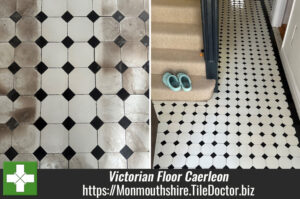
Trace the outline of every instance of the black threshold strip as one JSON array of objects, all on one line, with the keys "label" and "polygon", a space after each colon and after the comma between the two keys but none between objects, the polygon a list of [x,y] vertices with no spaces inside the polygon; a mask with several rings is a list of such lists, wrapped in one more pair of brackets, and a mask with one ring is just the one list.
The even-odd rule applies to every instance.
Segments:
[{"label": "black threshold strip", "polygon": [[277,64],[283,86],[284,91],[287,98],[288,108],[289,109],[291,113],[291,117],[293,120],[293,127],[295,128],[296,132],[296,138],[297,136],[299,142],[298,147],[300,147],[300,123],[295,104],[289,87],[288,84],[284,69],[282,64],[278,48],[274,34],[273,30],[264,0],[257,0],[261,2],[263,12],[267,26],[273,49]]}]

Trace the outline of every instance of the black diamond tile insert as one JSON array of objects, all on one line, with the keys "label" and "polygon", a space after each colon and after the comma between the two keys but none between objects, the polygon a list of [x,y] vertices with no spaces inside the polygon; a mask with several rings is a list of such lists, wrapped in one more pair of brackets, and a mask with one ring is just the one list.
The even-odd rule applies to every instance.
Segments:
[{"label": "black diamond tile insert", "polygon": [[173,143],[175,146],[179,144],[179,140],[178,142],[177,140]]},{"label": "black diamond tile insert", "polygon": [[117,94],[124,102],[130,95],[123,87]]},{"label": "black diamond tile insert", "polygon": [[112,15],[113,18],[119,22],[121,22],[125,17],[121,12],[117,11]]},{"label": "black diamond tile insert", "polygon": [[174,169],[174,165],[173,167],[172,163],[169,167],[168,165],[168,169]]},{"label": "black diamond tile insert", "polygon": [[149,19],[149,14],[145,11],[143,11],[139,16],[140,19],[145,22]]},{"label": "black diamond tile insert", "polygon": [[68,62],[62,67],[64,71],[68,74],[72,72],[74,70],[74,66],[70,63]]},{"label": "black diamond tile insert", "polygon": [[287,157],[291,160],[293,159],[293,157],[290,153]]},{"label": "black diamond tile insert", "polygon": [[129,158],[133,153],[133,152],[126,144],[121,150],[120,152],[123,156],[125,159],[129,159]]},{"label": "black diamond tile insert", "polygon": [[140,41],[144,46],[148,47],[149,45],[149,38],[146,34]]},{"label": "black diamond tile insert", "polygon": [[21,42],[17,36],[14,36],[10,41],[9,39],[9,43],[15,48],[21,44]]},{"label": "black diamond tile insert", "polygon": [[62,152],[64,153],[62,153],[67,160],[69,160],[77,153],[69,146]]},{"label": "black diamond tile insert", "polygon": [[39,89],[35,94],[35,96],[39,101],[43,101],[48,95],[47,94],[43,89]]},{"label": "black diamond tile insert", "polygon": [[186,144],[189,146],[193,143],[189,140]]},{"label": "black diamond tile insert", "polygon": [[171,155],[173,158],[177,156],[177,155],[174,151]]},{"label": "black diamond tile insert", "polygon": [[10,100],[14,102],[20,95],[19,94],[15,89],[12,89],[7,95],[7,96]]},{"label": "black diamond tile insert", "polygon": [[93,12],[91,12],[86,16],[93,22],[94,22],[100,17],[96,12],[92,11]]},{"label": "black diamond tile insert", "polygon": [[278,153],[277,155],[276,153],[275,158],[279,160],[280,159],[280,155]]},{"label": "black diamond tile insert", "polygon": [[227,154],[226,152],[224,155],[225,158],[228,158],[229,156],[228,152]]},{"label": "black diamond tile insert", "polygon": [[252,159],[256,158],[255,157],[255,155],[254,154],[250,154],[249,158],[250,157]]},{"label": "black diamond tile insert", "polygon": [[47,124],[45,120],[44,119],[40,117],[40,118],[37,119],[34,124],[36,128],[40,130],[40,132],[43,128],[44,130],[44,128]]},{"label": "black diamond tile insert", "polygon": [[104,124],[102,120],[97,116],[89,123],[97,130],[101,128],[100,127]]},{"label": "black diamond tile insert", "polygon": [[19,123],[12,117],[6,122],[6,126],[12,131],[16,128],[18,127]]},{"label": "black diamond tile insert", "polygon": [[72,90],[68,88],[69,89],[66,89],[62,95],[63,95],[66,100],[70,101],[75,95]]},{"label": "black diamond tile insert", "polygon": [[119,122],[120,125],[125,129],[127,129],[130,125],[132,123],[125,115]]},{"label": "black diamond tile insert", "polygon": [[41,36],[34,42],[41,48],[42,48],[47,45],[48,41],[42,36]]},{"label": "black diamond tile insert", "polygon": [[269,157],[265,154],[264,154],[261,156],[265,159],[267,159]]},{"label": "black diamond tile insert", "polygon": [[94,36],[87,42],[94,48],[96,48],[100,43],[100,41]]},{"label": "black diamond tile insert", "polygon": [[46,14],[42,12],[40,12],[37,16],[36,14],[36,18],[42,23],[43,22],[48,18]]},{"label": "black diamond tile insert", "polygon": [[98,160],[103,156],[105,152],[104,153],[103,149],[98,146],[97,146],[92,150],[91,154]]},{"label": "black diamond tile insert", "polygon": [[14,12],[10,17],[16,24],[22,17],[18,12]]},{"label": "black diamond tile insert", "polygon": [[148,99],[149,97],[149,90],[147,90],[144,94]]},{"label": "black diamond tile insert", "polygon": [[12,74],[16,74],[21,68],[16,62],[13,62],[8,68]]},{"label": "black diamond tile insert", "polygon": [[149,61],[147,61],[143,66],[142,68],[148,73],[149,73]]},{"label": "black diamond tile insert", "polygon": [[94,73],[96,74],[101,68],[102,67],[95,62],[93,62],[88,68]]},{"label": "black diamond tile insert", "polygon": [[61,42],[68,48],[69,48],[73,45],[74,41],[69,37],[68,36]]},{"label": "black diamond tile insert", "polygon": [[160,166],[158,165],[156,165],[152,168],[156,169],[160,169]]},{"label": "black diamond tile insert", "polygon": [[181,168],[184,169],[188,169],[187,165],[185,165]]},{"label": "black diamond tile insert", "polygon": [[239,159],[243,156],[239,153],[238,152],[237,156]]},{"label": "black diamond tile insert", "polygon": [[200,152],[197,156],[200,158],[204,155]]},{"label": "black diamond tile insert", "polygon": [[96,102],[102,95],[102,93],[96,88],[94,88],[89,94]]},{"label": "black diamond tile insert", "polygon": [[64,120],[63,124],[66,129],[69,130],[75,125],[75,122],[71,119],[73,118],[68,117]]},{"label": "black diamond tile insert", "polygon": [[41,62],[34,68],[41,74],[42,74],[49,68],[42,62]]},{"label": "black diamond tile insert", "polygon": [[121,48],[126,42],[126,41],[122,36],[118,36],[114,41],[114,43],[120,47]]},{"label": "black diamond tile insert", "polygon": [[73,18],[72,14],[67,11],[67,12],[64,13],[62,17],[62,19],[66,22],[68,22],[73,19]]},{"label": "black diamond tile insert", "polygon": [[188,152],[184,154],[184,155],[187,159],[190,155]]},{"label": "black diamond tile insert", "polygon": [[211,156],[213,158],[215,158],[217,155],[214,153],[212,153]]},{"label": "black diamond tile insert", "polygon": [[124,73],[128,68],[122,61],[118,63],[115,67],[120,73]]},{"label": "black diamond tile insert", "polygon": [[157,157],[162,157],[164,154],[161,152],[157,154],[159,156]]},{"label": "black diamond tile insert", "polygon": [[202,146],[206,143],[203,141],[202,140],[199,144],[201,145],[199,146]]},{"label": "black diamond tile insert", "polygon": [[12,147],[10,147],[5,153],[6,157],[11,161],[18,155],[18,152]]},{"label": "black diamond tile insert", "polygon": [[36,149],[34,153],[33,153],[38,160],[41,161],[47,154],[47,153],[42,147],[38,147],[40,148]]}]

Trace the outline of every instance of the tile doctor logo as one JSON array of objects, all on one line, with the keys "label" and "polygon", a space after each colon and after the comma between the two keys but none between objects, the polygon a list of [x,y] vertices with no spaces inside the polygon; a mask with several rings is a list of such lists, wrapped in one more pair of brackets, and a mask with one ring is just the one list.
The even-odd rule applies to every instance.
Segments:
[{"label": "tile doctor logo", "polygon": [[26,195],[34,196],[37,195],[37,162],[4,162],[3,169],[3,195],[7,196]]}]

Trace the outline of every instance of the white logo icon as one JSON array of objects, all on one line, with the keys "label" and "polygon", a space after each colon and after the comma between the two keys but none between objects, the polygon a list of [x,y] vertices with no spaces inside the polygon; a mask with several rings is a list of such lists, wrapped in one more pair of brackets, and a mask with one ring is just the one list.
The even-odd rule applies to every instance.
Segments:
[{"label": "white logo icon", "polygon": [[16,165],[16,172],[15,174],[11,174],[7,175],[7,183],[12,183],[16,184],[16,192],[24,192],[24,188],[26,183],[34,183],[34,175],[30,174],[26,174],[24,171],[24,165]]}]

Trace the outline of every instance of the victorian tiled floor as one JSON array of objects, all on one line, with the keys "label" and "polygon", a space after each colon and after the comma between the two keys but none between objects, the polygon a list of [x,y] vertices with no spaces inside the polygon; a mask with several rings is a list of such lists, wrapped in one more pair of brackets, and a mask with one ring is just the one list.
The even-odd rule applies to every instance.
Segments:
[{"label": "victorian tiled floor", "polygon": [[283,71],[271,26],[269,22],[266,6],[263,1],[245,0],[220,0],[220,25],[220,42],[219,47],[220,51],[219,72],[219,92],[215,94],[212,99],[207,102],[187,102],[155,101],[154,105],[160,122],[158,128],[154,162],[154,168],[255,168],[259,169],[264,168],[274,169],[281,168],[300,168],[299,122]]},{"label": "victorian tiled floor", "polygon": [[148,94],[148,23],[148,0],[0,0],[0,133],[0,162],[11,160],[27,160],[39,161],[40,168],[142,168],[149,167]]}]

